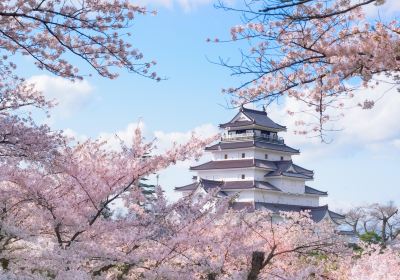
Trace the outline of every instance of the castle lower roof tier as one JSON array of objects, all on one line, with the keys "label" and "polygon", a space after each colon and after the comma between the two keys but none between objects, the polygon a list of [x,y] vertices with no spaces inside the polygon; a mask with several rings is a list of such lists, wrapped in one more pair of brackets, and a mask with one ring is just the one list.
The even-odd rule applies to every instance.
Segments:
[{"label": "castle lower roof tier", "polygon": [[221,150],[238,149],[251,148],[253,147],[270,150],[288,153],[293,154],[299,154],[299,150],[290,147],[286,145],[282,144],[271,143],[263,141],[242,141],[238,142],[220,142],[211,146],[205,148],[206,151],[214,151]]},{"label": "castle lower roof tier", "polygon": [[281,211],[290,212],[294,211],[296,212],[305,211],[309,212],[311,219],[315,222],[321,222],[324,218],[328,218],[338,224],[345,218],[343,215],[339,214],[328,209],[328,205],[318,206],[308,206],[292,205],[271,203],[257,202],[252,203],[250,202],[233,202],[231,205],[232,208],[236,210],[246,209],[250,211],[259,210],[266,210],[271,211],[274,213],[278,213]]},{"label": "castle lower roof tier", "polygon": [[208,170],[228,169],[245,168],[256,168],[265,169],[266,171],[265,177],[274,177],[278,176],[293,177],[302,178],[308,180],[313,180],[313,171],[306,169],[295,164],[291,160],[281,161],[272,161],[256,159],[252,159],[230,160],[226,160],[210,161],[200,165],[189,168],[193,171]]},{"label": "castle lower roof tier", "polygon": [[[207,191],[214,188],[218,188],[222,191],[235,190],[256,189],[273,191],[282,192],[281,189],[268,182],[262,181],[223,181],[209,180],[201,178],[200,180],[195,182],[191,184],[180,187],[176,187],[175,190],[180,191],[193,191],[200,187]],[[308,187],[310,186],[305,186],[304,194],[314,195],[321,196],[328,196],[327,192],[318,190],[314,188]]]}]

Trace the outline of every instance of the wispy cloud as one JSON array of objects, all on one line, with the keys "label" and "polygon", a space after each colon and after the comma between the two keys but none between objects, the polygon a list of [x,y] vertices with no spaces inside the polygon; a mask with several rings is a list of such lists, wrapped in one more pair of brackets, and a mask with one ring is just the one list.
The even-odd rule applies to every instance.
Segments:
[{"label": "wispy cloud", "polygon": [[202,6],[210,5],[217,2],[214,0],[138,0],[133,2],[138,4],[139,5],[143,5],[156,8],[162,7],[164,8],[173,9],[177,7],[181,8],[182,10],[186,12],[190,12],[197,9]]},{"label": "wispy cloud", "polygon": [[381,17],[382,19],[386,19],[386,17],[391,17],[395,15],[396,13],[400,12],[400,1],[398,0],[386,0],[382,5],[378,5],[370,4],[363,7],[363,9],[367,17],[372,18]]},{"label": "wispy cloud", "polygon": [[271,116],[278,122],[282,123],[288,127],[288,132],[284,136],[288,144],[297,147],[301,147],[302,153],[299,159],[305,162],[310,162],[323,156],[331,156],[342,157],[350,153],[362,151],[367,151],[374,155],[387,156],[393,155],[393,149],[400,151],[400,128],[399,124],[400,116],[400,111],[398,105],[400,102],[400,95],[392,85],[393,84],[383,83],[372,89],[368,89],[362,90],[356,93],[352,103],[363,103],[364,99],[373,100],[379,99],[371,110],[362,110],[359,106],[345,111],[345,116],[334,123],[335,127],[342,130],[330,134],[331,144],[323,144],[318,137],[310,137],[293,134],[296,127],[296,121],[300,119],[306,122],[312,121],[311,117],[304,115],[289,116],[286,110],[297,111],[301,111],[306,106],[291,99],[287,99],[283,105],[274,105],[271,109]]},{"label": "wispy cloud", "polygon": [[69,80],[59,77],[54,77],[47,75],[37,75],[29,78],[27,82],[35,85],[36,89],[43,92],[44,95],[50,100],[54,100],[58,105],[51,111],[53,118],[67,118],[71,116],[79,110],[81,110],[90,100],[93,96],[93,86],[86,80],[73,82]]}]

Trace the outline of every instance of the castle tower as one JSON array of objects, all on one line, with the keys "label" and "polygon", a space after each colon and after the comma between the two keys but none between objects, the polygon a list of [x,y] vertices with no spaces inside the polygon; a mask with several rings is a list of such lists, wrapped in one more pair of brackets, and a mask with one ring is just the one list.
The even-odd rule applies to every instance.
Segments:
[{"label": "castle tower", "polygon": [[286,127],[276,123],[269,118],[266,112],[241,107],[239,111],[231,121],[220,125],[224,131],[220,142],[204,149],[212,154],[212,161],[189,168],[197,173],[194,183],[174,189],[185,195],[195,192],[206,192],[210,189],[219,187],[221,195],[227,195],[236,194],[237,198],[231,206],[237,209],[246,207],[252,209],[266,209],[274,212],[283,211],[296,211],[309,210],[312,218],[317,222],[327,218],[336,222],[344,217],[329,210],[327,205],[319,206],[320,197],[326,197],[328,193],[307,186],[307,182],[313,180],[314,172],[293,163],[292,156],[300,154],[299,150],[287,146],[282,138],[278,136],[279,132],[286,131]]}]

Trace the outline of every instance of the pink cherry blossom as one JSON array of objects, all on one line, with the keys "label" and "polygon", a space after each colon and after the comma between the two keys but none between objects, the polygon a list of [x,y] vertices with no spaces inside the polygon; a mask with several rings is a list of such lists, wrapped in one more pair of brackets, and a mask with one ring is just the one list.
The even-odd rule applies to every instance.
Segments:
[{"label": "pink cherry blossom", "polygon": [[[244,24],[233,26],[230,31],[232,41],[248,40],[250,45],[249,49],[243,49],[239,61],[235,64],[232,59],[221,64],[229,68],[234,74],[245,77],[245,82],[236,87],[229,88],[224,91],[231,95],[235,104],[254,102],[264,100],[268,103],[276,99],[286,96],[304,104],[305,109],[300,112],[316,118],[316,123],[305,123],[305,130],[315,131],[322,136],[325,130],[329,128],[328,123],[340,118],[347,108],[357,108],[358,101],[352,101],[357,89],[376,86],[375,75],[384,74],[398,85],[399,81],[397,73],[400,65],[399,44],[400,25],[396,18],[377,18],[373,20],[364,17],[363,7],[372,3],[379,5],[385,1],[371,0],[349,1],[329,0],[327,1],[287,1],[283,4],[279,1],[248,1],[243,9],[237,9],[222,5],[225,10],[241,11]],[[369,110],[375,101],[371,100],[358,107]],[[345,100],[347,106],[343,106]]]}]

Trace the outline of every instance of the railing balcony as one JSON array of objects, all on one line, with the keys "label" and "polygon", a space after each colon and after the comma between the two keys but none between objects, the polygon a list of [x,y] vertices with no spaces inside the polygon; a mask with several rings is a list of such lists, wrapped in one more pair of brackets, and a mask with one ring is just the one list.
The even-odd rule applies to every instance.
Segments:
[{"label": "railing balcony", "polygon": [[226,141],[236,141],[255,140],[276,143],[280,144],[284,144],[284,140],[282,137],[267,135],[263,134],[259,135],[257,135],[254,133],[244,133],[242,134],[227,134],[223,135],[221,140]]}]

